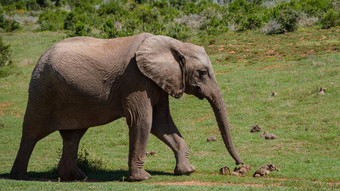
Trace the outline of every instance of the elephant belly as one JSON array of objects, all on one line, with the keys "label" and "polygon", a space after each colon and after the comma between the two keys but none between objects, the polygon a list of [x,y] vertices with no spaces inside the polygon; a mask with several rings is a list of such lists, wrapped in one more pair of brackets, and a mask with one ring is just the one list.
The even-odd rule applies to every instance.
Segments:
[{"label": "elephant belly", "polygon": [[114,107],[111,105],[99,105],[95,106],[87,105],[69,105],[60,108],[55,110],[52,117],[51,125],[58,130],[65,129],[79,129],[92,127],[101,125],[106,124],[116,119],[123,117],[123,110],[118,107]]}]

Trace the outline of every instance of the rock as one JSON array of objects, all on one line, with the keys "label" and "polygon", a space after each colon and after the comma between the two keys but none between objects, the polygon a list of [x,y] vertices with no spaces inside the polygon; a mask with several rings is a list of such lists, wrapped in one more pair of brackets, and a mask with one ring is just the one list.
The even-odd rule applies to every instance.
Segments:
[{"label": "rock", "polygon": [[252,133],[261,131],[261,127],[260,127],[257,125],[256,125],[252,127],[250,131]]},{"label": "rock", "polygon": [[320,95],[321,95],[325,94],[326,88],[321,87],[318,93]]},{"label": "rock", "polygon": [[208,142],[213,141],[211,142],[217,141],[217,138],[214,136],[207,138],[207,139]]},{"label": "rock", "polygon": [[156,152],[152,151],[151,152],[147,152],[146,155],[147,156],[152,156],[156,155]]},{"label": "rock", "polygon": [[272,96],[276,96],[279,95],[275,92],[274,92],[270,95]]},{"label": "rock", "polygon": [[224,167],[220,169],[219,173],[222,175],[230,175],[230,169],[228,167]]}]

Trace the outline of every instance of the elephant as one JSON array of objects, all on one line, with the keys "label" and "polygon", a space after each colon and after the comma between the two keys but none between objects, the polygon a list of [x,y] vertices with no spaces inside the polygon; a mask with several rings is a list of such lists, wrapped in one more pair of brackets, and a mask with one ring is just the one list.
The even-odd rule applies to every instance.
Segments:
[{"label": "elephant", "polygon": [[146,149],[150,133],[154,135],[171,148],[174,153],[176,161],[174,172],[177,175],[189,174],[195,171],[195,167],[189,162],[189,150],[187,145],[172,119],[169,108],[169,95],[175,98],[179,98],[185,93],[201,99],[207,99],[212,108],[226,148],[237,164],[243,164],[233,145],[226,109],[222,94],[215,77],[211,62],[204,48],[190,43],[185,43],[170,37],[145,33],[137,35],[110,39],[101,39],[89,37],[71,37],[55,44],[46,50],[40,58],[32,73],[29,88],[28,101],[23,121],[21,143],[15,160],[10,173],[11,179],[28,179],[27,168],[30,156],[37,142],[53,132],[59,131],[63,141],[62,155],[59,164],[58,176],[63,180],[82,180],[87,176],[76,164],[79,143],[88,128],[105,124],[124,117],[129,128],[129,150],[128,161],[129,173],[127,179],[131,181],[140,181],[148,179],[152,176],[144,168],[144,163],[146,156]]}]

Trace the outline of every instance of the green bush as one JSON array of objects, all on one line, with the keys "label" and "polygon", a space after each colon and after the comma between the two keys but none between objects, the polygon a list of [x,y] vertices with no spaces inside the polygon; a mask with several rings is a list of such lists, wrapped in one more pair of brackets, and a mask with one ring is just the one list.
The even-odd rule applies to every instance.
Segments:
[{"label": "green bush", "polygon": [[8,19],[5,18],[4,14],[1,14],[0,17],[0,28],[4,29],[7,32],[11,32],[17,30],[21,30],[22,28],[18,22],[13,19],[10,18]]},{"label": "green bush", "polygon": [[327,10],[330,6],[332,0],[302,0],[304,1],[299,1],[300,5],[301,3],[301,10],[307,14],[307,15],[317,17],[321,17]]},{"label": "green bush", "polygon": [[0,38],[0,78],[2,78],[12,74],[13,73],[18,73],[17,69],[16,71],[14,65],[11,59],[11,55],[12,51],[9,44],[4,44],[1,37]]},{"label": "green bush", "polygon": [[67,31],[67,35],[68,37],[83,36],[87,36],[91,33],[91,29],[83,23],[76,23],[74,27],[72,27],[72,30],[68,32]]},{"label": "green bush", "polygon": [[117,27],[116,27],[114,19],[110,18],[107,18],[104,23],[102,27],[102,32],[103,32],[105,37],[108,38],[115,38],[120,36],[119,28],[118,30]]},{"label": "green bush", "polygon": [[75,12],[71,11],[73,12],[68,13],[64,21],[64,26],[63,28],[67,30],[75,30],[75,28],[78,23],[84,23],[82,24],[88,23],[87,20],[87,18],[85,14],[79,14]]},{"label": "green bush", "polygon": [[9,43],[8,45],[4,44],[1,37],[0,38],[0,67],[8,66],[12,64],[11,56],[11,52],[12,52],[10,48],[10,47]]},{"label": "green bush", "polygon": [[99,9],[98,10],[98,14],[101,16],[105,15],[109,15],[111,14],[117,16],[122,16],[127,14],[127,11],[125,7],[120,2],[116,1],[110,1],[110,2],[103,4],[101,4]]},{"label": "green bush", "polygon": [[238,26],[239,27],[235,30],[242,31],[254,29],[261,27],[264,22],[265,16],[264,12],[265,13],[264,9],[257,1],[235,0],[229,5],[225,18],[229,19],[231,22]]},{"label": "green bush", "polygon": [[64,21],[66,18],[68,14],[66,11],[58,9],[54,10],[56,11],[47,10],[40,14],[38,22],[40,25],[40,30],[43,31],[47,30],[54,31],[60,30],[64,29]]},{"label": "green bush", "polygon": [[[40,14],[39,20],[40,30],[66,30],[68,36],[90,35],[91,36],[111,38],[131,35],[143,32],[149,32],[155,34],[163,34],[182,39],[195,35],[216,35],[225,32],[230,28],[237,31],[255,30],[260,28],[264,33],[270,34],[296,31],[298,24],[304,18],[313,18],[315,22],[322,19],[322,27],[325,28],[338,25],[338,10],[335,5],[340,5],[339,0],[281,0],[277,1],[269,0],[231,0],[223,1],[201,0],[138,0],[133,1],[125,0],[36,0],[13,0],[13,3],[6,2],[4,9],[8,12],[15,11],[15,6],[32,9],[27,6],[32,4],[31,8],[37,5],[44,11]],[[71,7],[70,13],[62,10],[61,5]]]},{"label": "green bush", "polygon": [[331,27],[340,26],[340,11],[337,12],[333,9],[329,9],[322,19],[321,18],[321,22],[322,28],[326,29]]},{"label": "green bush", "polygon": [[40,7],[36,0],[26,0],[25,2],[25,6],[27,10],[36,10],[40,9]]},{"label": "green bush", "polygon": [[183,40],[184,40],[192,36],[192,33],[189,27],[175,23],[172,23],[168,25],[166,31],[165,30],[165,35],[169,36],[176,39]]},{"label": "green bush", "polygon": [[8,7],[6,8],[13,7],[16,9],[31,10],[35,10],[40,9],[40,7],[36,0],[1,0],[0,3],[3,6]]},{"label": "green bush", "polygon": [[157,8],[154,8],[150,5],[142,5],[138,7],[137,7],[134,11],[138,19],[142,21],[144,24],[148,24],[161,21],[160,20],[160,13]]},{"label": "green bush", "polygon": [[298,20],[299,16],[298,12],[293,9],[282,9],[284,10],[280,10],[278,14],[276,20],[277,18],[278,23],[282,26],[282,32],[292,32],[296,30],[298,25]]}]

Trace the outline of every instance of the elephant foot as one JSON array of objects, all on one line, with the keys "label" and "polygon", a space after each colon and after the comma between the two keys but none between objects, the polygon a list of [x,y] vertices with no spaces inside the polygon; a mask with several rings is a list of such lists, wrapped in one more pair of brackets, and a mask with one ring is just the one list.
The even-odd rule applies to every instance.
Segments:
[{"label": "elephant foot", "polygon": [[86,179],[86,175],[82,170],[78,169],[74,170],[69,169],[67,170],[59,170],[59,173],[58,174],[60,179],[64,181],[69,181],[80,180],[84,180]]},{"label": "elephant foot", "polygon": [[80,169],[75,165],[72,165],[73,167],[62,165],[62,163],[60,163],[59,168],[59,172],[58,174],[60,179],[64,181],[84,180],[86,179],[86,174]]},{"label": "elephant foot", "polygon": [[19,171],[11,171],[10,174],[10,179],[21,180],[29,180],[29,178],[26,171],[25,172]]},{"label": "elephant foot", "polygon": [[186,163],[180,163],[176,164],[176,166],[174,172],[177,175],[189,174],[195,171],[195,167],[188,162]]},{"label": "elephant foot", "polygon": [[152,177],[151,176],[151,175],[143,169],[142,170],[132,171],[130,169],[130,173],[127,179],[128,181],[132,182],[137,181],[141,181],[146,180]]}]

